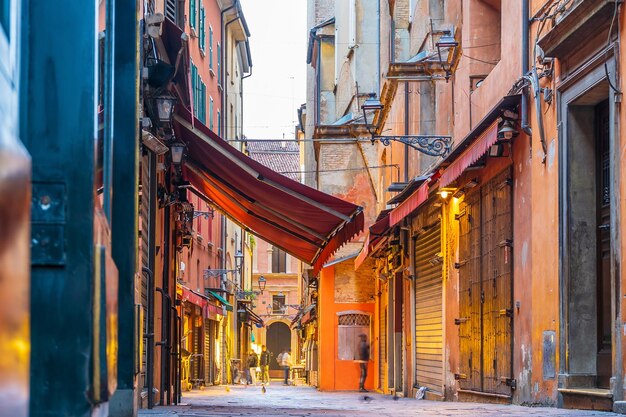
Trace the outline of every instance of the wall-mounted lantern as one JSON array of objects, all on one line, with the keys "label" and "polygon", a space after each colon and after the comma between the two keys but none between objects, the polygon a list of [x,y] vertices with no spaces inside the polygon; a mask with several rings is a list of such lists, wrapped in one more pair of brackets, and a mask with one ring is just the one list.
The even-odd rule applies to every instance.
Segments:
[{"label": "wall-mounted lantern", "polygon": [[[266,287],[267,281],[265,277],[261,275],[258,279],[258,286],[261,294],[263,294],[264,291]],[[271,308],[270,306],[269,308]]]}]

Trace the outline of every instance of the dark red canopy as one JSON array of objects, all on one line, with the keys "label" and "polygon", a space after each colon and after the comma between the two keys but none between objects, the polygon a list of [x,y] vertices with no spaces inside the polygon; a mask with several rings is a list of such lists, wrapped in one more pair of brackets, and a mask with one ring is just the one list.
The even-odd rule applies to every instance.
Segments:
[{"label": "dark red canopy", "polygon": [[273,171],[248,157],[231,146],[196,119],[192,120],[191,114],[181,106],[175,119],[176,136],[188,145],[185,174],[190,183],[221,209],[224,214],[247,230],[297,258],[311,265],[316,274],[331,255],[354,236],[363,230],[364,219],[361,207],[301,184]]}]

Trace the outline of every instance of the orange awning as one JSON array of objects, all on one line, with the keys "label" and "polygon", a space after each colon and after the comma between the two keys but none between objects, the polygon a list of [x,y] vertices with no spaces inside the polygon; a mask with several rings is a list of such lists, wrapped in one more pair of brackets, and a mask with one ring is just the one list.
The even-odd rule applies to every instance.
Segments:
[{"label": "orange awning", "polygon": [[361,207],[301,184],[271,170],[238,151],[216,135],[202,123],[193,118],[187,109],[179,107],[175,120],[176,137],[187,144],[188,152],[184,174],[193,186],[217,206],[225,215],[245,229],[304,262],[312,265],[315,275],[335,251],[363,230],[364,219]]}]

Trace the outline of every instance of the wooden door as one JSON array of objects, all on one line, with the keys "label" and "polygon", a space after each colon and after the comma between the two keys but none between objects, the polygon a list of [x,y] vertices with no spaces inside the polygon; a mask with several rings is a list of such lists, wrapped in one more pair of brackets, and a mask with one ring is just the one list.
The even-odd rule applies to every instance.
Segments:
[{"label": "wooden door", "polygon": [[598,344],[597,365],[598,387],[609,389],[612,372],[612,349],[611,290],[610,261],[611,257],[610,214],[611,197],[610,180],[609,133],[609,100],[599,103],[596,109],[597,131],[597,159],[596,170],[597,186],[596,190],[597,212],[597,222],[598,226],[597,233],[597,290]]},{"label": "wooden door", "polygon": [[283,352],[284,349],[291,347],[291,332],[287,324],[280,322],[275,322],[270,325],[267,331],[266,343],[267,349],[270,353],[270,361],[269,368],[271,377],[278,377],[282,376],[282,371],[276,359],[279,354]]},{"label": "wooden door", "polygon": [[460,277],[459,290],[460,315],[455,322],[459,326],[460,348],[460,366],[458,376],[461,389],[483,392],[510,395],[513,382],[512,369],[512,317],[513,313],[512,298],[512,215],[511,170],[507,169],[479,189],[467,195],[461,205],[458,217],[460,224],[458,269]]},{"label": "wooden door", "polygon": [[512,378],[512,317],[513,313],[512,300],[512,244],[511,185],[510,170],[506,170],[483,187],[482,192],[482,246],[482,284],[481,295],[482,299],[483,391],[487,392],[510,395],[511,389],[509,385]]},{"label": "wooden door", "polygon": [[460,277],[459,288],[459,304],[460,316],[456,321],[459,327],[460,363],[458,376],[461,389],[478,391],[482,390],[481,377],[481,365],[482,347],[481,343],[482,325],[481,317],[480,276],[481,255],[480,234],[481,213],[480,198],[480,189],[468,194],[460,206],[458,217],[460,230],[459,235],[459,261],[457,265]]}]

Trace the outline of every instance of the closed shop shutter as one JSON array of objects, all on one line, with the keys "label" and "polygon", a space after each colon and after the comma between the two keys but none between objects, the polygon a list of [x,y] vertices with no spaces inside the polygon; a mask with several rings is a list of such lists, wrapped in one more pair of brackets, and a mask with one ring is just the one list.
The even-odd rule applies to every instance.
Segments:
[{"label": "closed shop shutter", "polygon": [[191,377],[192,383],[196,384],[202,381],[203,378],[202,373],[202,361],[203,357],[202,340],[203,337],[202,332],[202,318],[199,307],[194,307],[194,313],[192,323],[193,323],[192,340],[192,355],[190,359],[191,371]]},{"label": "closed shop shutter", "polygon": [[416,333],[416,383],[421,387],[427,387],[429,391],[439,394],[443,394],[443,352],[442,275],[441,240],[441,230],[440,223],[436,223],[418,236],[415,242],[415,259]]},{"label": "closed shop shutter", "polygon": [[205,318],[204,321],[204,353],[205,362],[204,371],[204,377],[205,385],[211,385],[213,381],[213,366],[214,356],[213,352],[214,348],[213,343],[213,338],[214,340],[212,321]]},{"label": "closed shop shutter", "polygon": [[386,381],[387,353],[387,306],[384,285],[381,284],[381,290],[382,294],[380,298],[379,323],[379,388],[383,392],[386,386],[385,380]]}]

